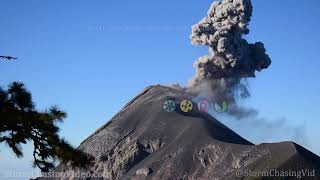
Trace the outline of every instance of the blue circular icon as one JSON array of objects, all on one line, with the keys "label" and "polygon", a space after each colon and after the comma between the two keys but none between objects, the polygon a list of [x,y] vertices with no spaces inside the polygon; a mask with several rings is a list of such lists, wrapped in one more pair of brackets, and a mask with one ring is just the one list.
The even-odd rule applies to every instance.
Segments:
[{"label": "blue circular icon", "polygon": [[163,109],[167,112],[172,112],[176,110],[176,105],[174,101],[172,100],[166,100],[163,105]]}]

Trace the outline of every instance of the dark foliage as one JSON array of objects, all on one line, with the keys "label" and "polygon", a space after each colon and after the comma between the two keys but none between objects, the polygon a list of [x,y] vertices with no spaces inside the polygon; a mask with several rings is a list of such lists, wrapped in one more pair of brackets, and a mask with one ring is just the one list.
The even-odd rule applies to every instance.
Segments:
[{"label": "dark foliage", "polygon": [[34,166],[39,168],[44,172],[51,170],[54,166],[54,162],[58,160],[65,163],[70,162],[72,166],[83,167],[88,166],[92,161],[92,157],[74,148],[65,140],[60,138],[58,134],[59,130],[56,122],[62,122],[66,115],[67,114],[56,107],[52,107],[46,111],[42,112],[37,111],[32,101],[31,93],[27,91],[22,82],[14,82],[9,85],[7,90],[0,88],[0,143],[6,143],[19,158],[23,156],[21,145],[31,141],[34,146],[33,156],[34,158]]},{"label": "dark foliage", "polygon": [[13,60],[19,59],[18,58],[10,56],[0,56],[0,61],[1,59],[10,60],[8,61]]}]

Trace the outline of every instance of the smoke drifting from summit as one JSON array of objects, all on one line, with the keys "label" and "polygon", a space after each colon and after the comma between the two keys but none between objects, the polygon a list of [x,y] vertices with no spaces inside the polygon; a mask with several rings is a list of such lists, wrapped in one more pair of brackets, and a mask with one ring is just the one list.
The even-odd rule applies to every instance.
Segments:
[{"label": "smoke drifting from summit", "polygon": [[[239,98],[246,98],[250,96],[248,88],[247,78],[254,78],[256,71],[260,71],[269,67],[271,63],[271,61],[262,42],[249,43],[241,37],[249,33],[248,27],[253,10],[253,8],[250,0],[222,0],[211,5],[206,17],[192,27],[192,32],[191,37],[192,44],[208,46],[208,54],[198,59],[194,64],[196,71],[196,75],[190,80],[186,90],[194,95],[196,100],[207,98],[215,102],[228,101],[228,108],[227,112],[218,118],[230,127],[251,139],[257,143],[267,141],[290,139],[305,145],[307,145],[307,139],[305,135],[305,125],[294,126],[284,119],[278,120],[273,120],[259,117],[259,112],[254,108],[243,107],[235,101]],[[221,114],[214,114],[214,112],[208,112],[216,117]],[[286,129],[289,131],[282,131]]]},{"label": "smoke drifting from summit", "polygon": [[212,98],[217,100],[222,99],[228,100],[231,104],[235,102],[235,93],[239,91],[242,97],[246,97],[250,95],[245,84],[243,84],[241,80],[248,77],[255,77],[255,72],[267,68],[272,63],[269,57],[266,53],[263,43],[259,42],[252,44],[249,43],[241,36],[249,33],[248,25],[252,14],[252,5],[250,0],[224,0],[220,2],[214,2],[211,6],[206,17],[192,27],[191,39],[193,44],[200,45],[206,45],[210,49],[208,54],[200,58],[193,64],[196,69],[196,73],[192,80],[190,80],[188,87],[193,91],[205,90],[206,92],[210,91]]},{"label": "smoke drifting from summit", "polygon": [[[191,39],[193,44],[200,45],[206,45],[209,49],[208,54],[200,58],[193,64],[196,69],[196,74],[188,83],[189,91],[200,92],[198,91],[210,92],[210,97],[216,100],[223,99],[228,100],[230,104],[235,104],[235,100],[236,92],[240,92],[241,97],[249,97],[249,92],[246,85],[242,83],[242,78],[255,77],[255,72],[267,68],[272,63],[269,57],[266,53],[263,43],[259,42],[252,44],[247,42],[242,36],[249,33],[248,25],[252,14],[252,5],[250,0],[224,0],[220,2],[214,2],[211,6],[206,17],[192,27]],[[237,108],[235,105],[233,110],[236,115]]]}]

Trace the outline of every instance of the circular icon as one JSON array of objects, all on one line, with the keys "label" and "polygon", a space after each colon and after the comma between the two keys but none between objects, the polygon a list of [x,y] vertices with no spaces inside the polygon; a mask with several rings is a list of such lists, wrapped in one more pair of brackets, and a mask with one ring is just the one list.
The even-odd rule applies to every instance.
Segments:
[{"label": "circular icon", "polygon": [[210,102],[208,100],[204,99],[202,99],[198,104],[198,110],[201,112],[205,112],[206,114],[209,110]]},{"label": "circular icon", "polygon": [[188,100],[183,100],[185,101],[182,101],[180,105],[180,109],[184,112],[191,112],[193,107],[193,103],[192,102]]},{"label": "circular icon", "polygon": [[219,105],[216,101],[215,105],[214,109],[215,107],[215,111],[222,113],[227,111],[228,107],[227,101],[224,101],[220,104]]},{"label": "circular icon", "polygon": [[167,112],[171,112],[175,111],[176,107],[176,105],[174,101],[172,100],[166,100],[163,105],[163,109]]}]

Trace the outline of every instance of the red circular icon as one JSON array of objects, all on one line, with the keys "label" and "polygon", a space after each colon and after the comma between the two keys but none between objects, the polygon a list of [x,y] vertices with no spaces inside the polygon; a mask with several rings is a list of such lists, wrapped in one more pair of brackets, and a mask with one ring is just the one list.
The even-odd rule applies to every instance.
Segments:
[{"label": "red circular icon", "polygon": [[206,114],[209,110],[210,102],[208,100],[204,99],[202,100],[198,103],[198,110],[201,112],[205,112]]}]

